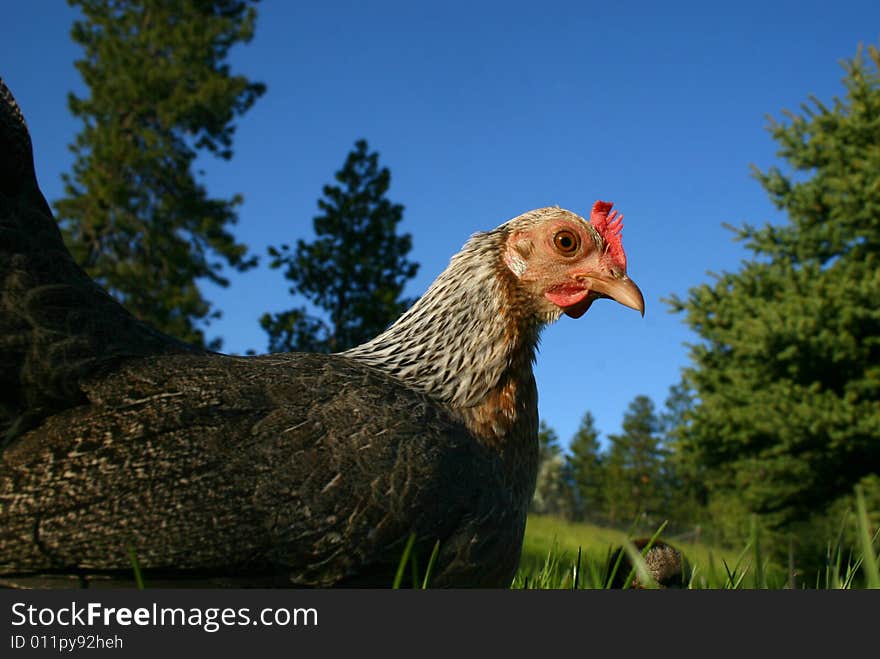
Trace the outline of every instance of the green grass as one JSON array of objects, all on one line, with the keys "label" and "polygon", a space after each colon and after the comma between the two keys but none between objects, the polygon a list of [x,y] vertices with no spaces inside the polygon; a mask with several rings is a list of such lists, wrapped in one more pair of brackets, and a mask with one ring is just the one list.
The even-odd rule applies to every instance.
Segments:
[{"label": "green grass", "polygon": [[[626,532],[583,523],[574,523],[547,516],[533,515],[528,518],[521,563],[512,588],[540,589],[606,588],[616,567],[608,563],[615,548],[622,547],[641,573],[640,580],[645,583],[644,564]],[[735,550],[671,541],[682,553],[686,561],[685,587],[695,589],[780,589],[790,587],[791,576],[787,568],[773,563],[766,558],[757,525],[753,525],[750,539],[742,549]],[[814,581],[799,579],[796,586],[825,589],[880,588],[879,564],[880,528],[872,534],[861,492],[857,492],[856,520],[860,539],[856,547],[842,546],[842,534],[828,544],[824,572],[817,574]]]},{"label": "green grass", "polygon": [[392,589],[400,589],[403,583],[407,565],[410,567],[411,573],[412,584],[420,584],[420,589],[426,589],[430,586],[430,581],[436,561],[439,555],[440,547],[439,540],[434,545],[423,576],[420,573],[416,557],[412,550],[416,540],[416,536],[413,532],[409,537],[400,559],[394,580],[392,584]]},{"label": "green grass", "polygon": [[[568,522],[551,516],[529,515],[520,565],[514,587],[535,587],[539,582],[546,587],[571,587],[566,578],[575,568],[576,556],[581,552],[581,588],[605,588],[603,576],[607,578],[607,562],[614,548],[625,546],[632,536],[623,531],[591,524]],[[687,558],[691,564],[704,567],[696,572],[697,585],[702,582],[704,576],[712,576],[712,582],[724,581],[724,564],[731,565],[737,563],[737,551],[718,549],[699,544],[672,542]]]}]

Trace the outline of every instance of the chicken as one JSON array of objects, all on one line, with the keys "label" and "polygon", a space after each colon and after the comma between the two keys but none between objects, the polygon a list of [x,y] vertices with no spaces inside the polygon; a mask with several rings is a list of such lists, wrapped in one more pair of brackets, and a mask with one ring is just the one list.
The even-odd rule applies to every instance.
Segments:
[{"label": "chicken", "polygon": [[75,264],[36,182],[29,133],[11,93],[0,80],[0,308],[1,420],[6,436],[0,464],[0,583],[16,587],[131,583],[131,555],[136,556],[149,585],[389,586],[409,537],[423,564],[437,542],[440,548],[432,578],[433,586],[503,587],[509,585],[519,560],[528,504],[534,490],[538,460],[536,388],[532,368],[540,329],[563,315],[580,318],[597,298],[610,298],[644,313],[643,296],[627,274],[620,219],[607,202],[596,202],[589,221],[558,207],[536,209],[471,238],[424,295],[382,335],[347,352],[331,355],[293,353],[238,357],[206,352],[163,335],[131,316]]},{"label": "chicken", "polygon": [[[679,550],[663,541],[658,539],[651,542],[651,538],[639,538],[631,541],[636,550],[643,553],[643,558],[648,572],[655,583],[650,585],[641,582],[638,573],[634,575],[628,587],[642,590],[650,587],[667,588],[682,588],[687,587],[690,569]],[[609,587],[618,589],[623,588],[633,569],[633,563],[623,547],[619,547],[610,554],[605,571],[614,575]]]}]

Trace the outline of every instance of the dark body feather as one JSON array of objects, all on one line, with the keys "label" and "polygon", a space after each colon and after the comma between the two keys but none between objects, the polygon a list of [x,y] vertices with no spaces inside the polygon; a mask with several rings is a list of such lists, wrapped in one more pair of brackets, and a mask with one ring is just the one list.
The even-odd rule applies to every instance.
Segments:
[{"label": "dark body feather", "polygon": [[[130,554],[133,550],[151,585],[264,586],[390,585],[408,537],[417,534],[416,553],[423,567],[436,541],[442,547],[432,582],[435,586],[508,586],[516,568],[537,467],[537,410],[531,363],[533,345],[518,350],[516,360],[499,353],[499,363],[514,363],[520,371],[503,374],[504,391],[518,391],[517,398],[458,411],[420,388],[353,356],[293,354],[242,358],[204,352],[163,335],[130,315],[74,263],[35,180],[29,135],[14,99],[0,80],[0,423],[5,437],[0,464],[0,586],[132,585]],[[488,428],[486,437],[473,432],[476,426]],[[537,340],[532,330],[514,332]],[[503,424],[490,421],[504,412]]]},{"label": "dark body feather", "polygon": [[[89,403],[56,415],[5,450],[0,478],[4,514],[1,572],[103,571],[127,567],[129,545],[145,568],[157,568],[184,579],[215,571],[219,577],[268,579],[292,585],[330,585],[347,581],[389,586],[407,537],[413,531],[422,540],[417,550],[424,563],[434,540],[441,540],[443,552],[435,585],[497,586],[509,581],[516,564],[524,519],[498,454],[484,448],[434,402],[386,376],[343,357],[296,354],[251,358],[180,356],[136,360],[87,388]],[[486,555],[509,555],[506,564],[486,564]]]}]

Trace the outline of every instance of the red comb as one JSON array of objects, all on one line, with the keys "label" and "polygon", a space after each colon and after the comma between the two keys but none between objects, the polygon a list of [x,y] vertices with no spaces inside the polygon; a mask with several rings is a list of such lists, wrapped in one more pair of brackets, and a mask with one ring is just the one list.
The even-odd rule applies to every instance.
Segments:
[{"label": "red comb", "polygon": [[590,222],[604,240],[606,246],[606,250],[615,266],[626,272],[626,256],[623,249],[621,236],[623,215],[618,215],[617,211],[610,212],[614,203],[598,201],[593,206],[590,217]]}]

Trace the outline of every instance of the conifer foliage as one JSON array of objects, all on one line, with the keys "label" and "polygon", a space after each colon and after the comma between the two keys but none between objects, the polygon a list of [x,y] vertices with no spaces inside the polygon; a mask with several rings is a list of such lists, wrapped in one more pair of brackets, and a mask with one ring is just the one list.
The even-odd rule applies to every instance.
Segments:
[{"label": "conifer foliage", "polygon": [[814,97],[798,113],[786,112],[784,122],[771,121],[769,128],[784,163],[754,174],[776,206],[788,215],[785,223],[732,229],[753,255],[739,271],[720,274],[715,281],[692,288],[685,299],[673,298],[672,303],[701,340],[690,348],[692,364],[684,378],[696,398],[679,445],[704,476],[710,501],[743,503],[747,513],[759,513],[767,525],[781,530],[824,510],[833,501],[852,492],[857,483],[880,470],[880,174],[880,51],[870,47],[845,64],[845,96],[827,104]]},{"label": "conifer foliage", "polygon": [[601,450],[598,433],[593,415],[588,411],[584,415],[578,428],[569,444],[569,454],[565,457],[574,490],[576,505],[576,513],[579,518],[596,515],[604,510],[604,489],[607,484],[604,471],[605,462]]},{"label": "conifer foliage", "polygon": [[335,177],[337,185],[326,185],[318,205],[322,213],[313,219],[316,238],[310,242],[299,239],[293,249],[287,244],[269,248],[272,268],[285,268],[285,277],[292,282],[290,294],[304,296],[320,313],[315,315],[305,305],[275,314],[265,313],[260,322],[269,337],[269,351],[339,352],[358,345],[380,334],[411,305],[412,300],[402,298],[404,286],[417,273],[418,265],[406,259],[412,245],[411,235],[396,232],[405,208],[386,197],[391,181],[390,169],[379,166],[379,153],[370,151],[366,140],[358,140]]},{"label": "conifer foliage", "polygon": [[205,152],[227,160],[231,158],[235,119],[244,114],[265,91],[265,85],[232,73],[226,59],[231,48],[252,38],[257,13],[249,0],[68,0],[83,13],[72,29],[72,39],[86,51],[76,65],[89,91],[85,97],[69,94],[70,111],[84,123],[71,149],[76,156],[72,172],[64,177],[66,196],[55,203],[69,249],[88,273],[119,299],[137,317],[182,340],[217,348],[220,340],[205,340],[204,325],[221,314],[201,293],[200,279],[227,287],[223,264],[242,272],[256,263],[228,230],[237,220],[236,209],[242,197],[212,198],[193,169],[198,153]]}]

